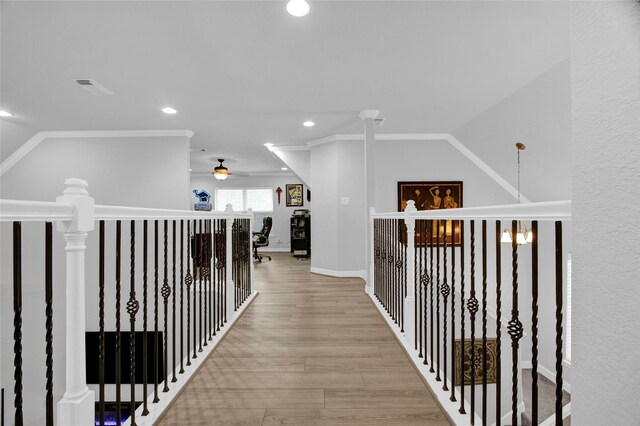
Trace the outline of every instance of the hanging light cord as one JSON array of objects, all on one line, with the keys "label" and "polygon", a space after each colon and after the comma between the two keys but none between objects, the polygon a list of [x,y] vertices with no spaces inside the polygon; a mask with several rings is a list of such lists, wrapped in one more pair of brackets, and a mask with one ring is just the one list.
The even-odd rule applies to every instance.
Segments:
[{"label": "hanging light cord", "polygon": [[520,204],[520,149],[517,145],[517,161],[518,173],[517,178],[518,190],[518,194],[517,203]]}]

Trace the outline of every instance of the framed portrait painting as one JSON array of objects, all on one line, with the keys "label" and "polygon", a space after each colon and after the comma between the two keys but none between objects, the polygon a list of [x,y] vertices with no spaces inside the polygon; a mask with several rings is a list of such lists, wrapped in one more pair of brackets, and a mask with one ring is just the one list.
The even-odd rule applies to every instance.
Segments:
[{"label": "framed portrait painting", "polygon": [[[408,200],[414,200],[417,210],[434,210],[458,208],[463,207],[463,181],[413,181],[411,182],[398,182],[398,211],[404,211]],[[457,245],[461,244],[460,221],[444,220],[431,220],[426,223],[422,221],[416,222],[416,245],[430,245],[444,242]]]},{"label": "framed portrait painting", "polygon": [[286,184],[286,192],[285,190],[286,198],[286,207],[299,207],[303,206],[303,184]]}]

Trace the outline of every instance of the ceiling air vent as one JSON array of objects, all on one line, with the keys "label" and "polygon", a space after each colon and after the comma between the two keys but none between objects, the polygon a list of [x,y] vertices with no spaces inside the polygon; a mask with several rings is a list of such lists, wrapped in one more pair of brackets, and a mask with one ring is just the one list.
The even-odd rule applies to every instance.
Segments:
[{"label": "ceiling air vent", "polygon": [[110,90],[106,88],[94,80],[88,79],[73,79],[76,83],[91,93],[96,96],[112,95],[115,93]]}]

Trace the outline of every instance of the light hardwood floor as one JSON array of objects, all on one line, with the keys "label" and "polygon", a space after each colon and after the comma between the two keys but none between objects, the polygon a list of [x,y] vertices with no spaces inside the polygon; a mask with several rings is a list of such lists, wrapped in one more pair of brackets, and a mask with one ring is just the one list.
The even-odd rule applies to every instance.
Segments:
[{"label": "light hardwood floor", "polygon": [[255,263],[255,280],[259,295],[158,423],[163,426],[220,425],[449,425],[448,421],[430,392],[423,383],[403,351],[363,290],[364,283],[358,279],[326,277],[309,273],[309,262],[293,259],[289,253],[275,253],[271,262]]}]

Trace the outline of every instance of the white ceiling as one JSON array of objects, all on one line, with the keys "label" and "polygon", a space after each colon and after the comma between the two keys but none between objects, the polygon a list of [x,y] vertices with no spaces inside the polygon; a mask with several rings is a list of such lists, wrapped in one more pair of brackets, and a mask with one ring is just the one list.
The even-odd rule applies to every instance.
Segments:
[{"label": "white ceiling", "polygon": [[[565,2],[311,1],[313,11],[305,18],[294,18],[286,13],[284,1],[138,2],[18,2],[1,2],[1,106],[16,113],[15,121],[38,130],[193,129],[192,148],[207,148],[205,153],[192,153],[193,173],[211,171],[215,158],[224,157],[233,172],[278,172],[282,164],[262,146],[268,140],[277,145],[299,145],[313,139],[337,133],[360,133],[362,126],[357,114],[363,109],[379,109],[386,121],[380,133],[432,133],[451,132],[568,56],[569,8]],[[74,84],[70,78],[92,78],[116,93],[112,96],[95,97]],[[179,111],[175,116],[164,115],[159,109],[170,104]],[[318,124],[313,128],[303,128],[301,122],[310,118]]]}]

